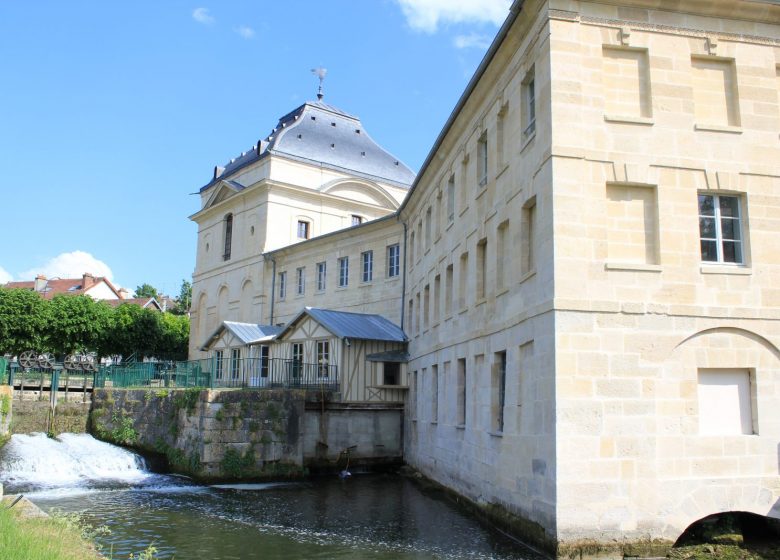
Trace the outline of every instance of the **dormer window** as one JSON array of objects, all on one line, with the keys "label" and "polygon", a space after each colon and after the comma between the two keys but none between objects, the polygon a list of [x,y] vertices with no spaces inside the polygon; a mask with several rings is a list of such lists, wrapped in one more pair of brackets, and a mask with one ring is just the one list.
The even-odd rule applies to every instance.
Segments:
[{"label": "dormer window", "polygon": [[227,261],[231,259],[232,241],[233,214],[228,214],[224,220],[224,245],[223,260]]},{"label": "dormer window", "polygon": [[297,223],[297,237],[300,239],[309,239],[310,235],[310,226],[309,222],[300,219]]}]

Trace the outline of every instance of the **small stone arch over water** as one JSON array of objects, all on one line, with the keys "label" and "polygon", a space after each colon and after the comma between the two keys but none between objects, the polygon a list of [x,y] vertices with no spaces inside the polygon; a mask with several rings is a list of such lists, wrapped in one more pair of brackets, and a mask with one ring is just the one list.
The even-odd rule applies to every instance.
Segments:
[{"label": "small stone arch over water", "polygon": [[675,547],[697,544],[728,545],[737,545],[751,548],[774,547],[780,538],[780,520],[766,516],[746,511],[727,511],[706,516],[691,523],[675,542]]}]

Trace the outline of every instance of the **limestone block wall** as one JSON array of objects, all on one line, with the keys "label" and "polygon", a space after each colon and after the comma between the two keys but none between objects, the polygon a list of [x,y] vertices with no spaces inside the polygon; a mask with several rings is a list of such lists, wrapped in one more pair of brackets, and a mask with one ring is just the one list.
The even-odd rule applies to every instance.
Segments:
[{"label": "limestone block wall", "polygon": [[90,402],[65,402],[63,398],[57,405],[52,419],[52,410],[48,397],[45,401],[35,400],[13,400],[13,406],[14,412],[11,427],[12,432],[23,434],[39,432],[57,435],[64,433],[83,433],[87,431],[90,407]]}]

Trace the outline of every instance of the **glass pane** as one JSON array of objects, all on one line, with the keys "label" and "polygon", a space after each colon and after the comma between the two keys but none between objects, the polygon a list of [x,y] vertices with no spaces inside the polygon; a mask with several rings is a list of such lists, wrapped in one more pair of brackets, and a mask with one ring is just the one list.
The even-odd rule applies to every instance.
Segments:
[{"label": "glass pane", "polygon": [[710,216],[714,215],[714,200],[713,196],[709,195],[699,195],[699,214],[702,215]]},{"label": "glass pane", "polygon": [[725,240],[740,240],[740,234],[739,221],[735,219],[727,218],[721,218],[721,224],[722,238]]},{"label": "glass pane", "polygon": [[717,245],[715,241],[707,241],[701,240],[701,257],[703,261],[717,262]]},{"label": "glass pane", "polygon": [[716,235],[715,218],[699,218],[700,230],[700,237],[703,239],[715,239]]},{"label": "glass pane", "polygon": [[726,217],[733,217],[735,218],[739,216],[739,211],[738,198],[733,196],[719,196],[719,204],[721,216]]},{"label": "glass pane", "polygon": [[741,264],[742,262],[741,242],[724,241],[723,244],[723,262]]}]

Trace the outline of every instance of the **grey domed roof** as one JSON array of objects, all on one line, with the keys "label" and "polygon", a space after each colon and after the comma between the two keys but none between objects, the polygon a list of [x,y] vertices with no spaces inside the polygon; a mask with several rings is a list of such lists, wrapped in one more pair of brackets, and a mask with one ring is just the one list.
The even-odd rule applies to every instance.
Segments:
[{"label": "grey domed roof", "polygon": [[212,181],[200,190],[208,188],[219,180],[227,179],[230,175],[249,164],[270,154],[316,164],[370,179],[379,180],[408,188],[416,176],[409,168],[374,142],[366,132],[358,118],[320,101],[306,102],[280,119],[277,125],[266,138],[258,142],[251,150],[232,160],[224,168],[216,167]]}]

